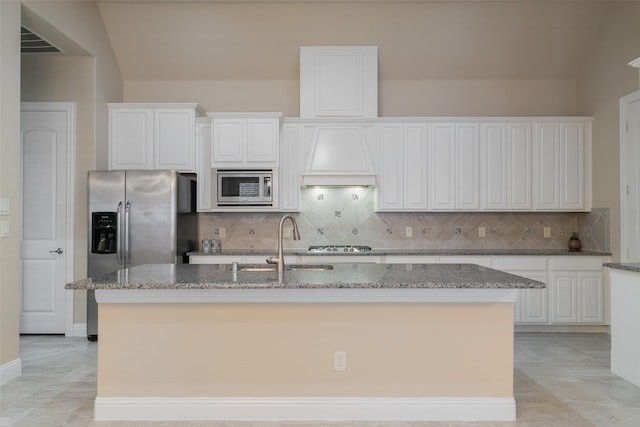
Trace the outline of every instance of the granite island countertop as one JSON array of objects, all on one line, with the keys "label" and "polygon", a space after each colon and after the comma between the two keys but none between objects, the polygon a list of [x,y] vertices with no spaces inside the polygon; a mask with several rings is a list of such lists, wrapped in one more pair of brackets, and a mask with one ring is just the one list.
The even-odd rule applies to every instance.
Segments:
[{"label": "granite island countertop", "polygon": [[305,268],[295,271],[285,271],[284,282],[278,283],[276,271],[261,272],[243,271],[234,272],[231,265],[217,264],[151,264],[134,267],[95,277],[73,282],[66,285],[66,289],[125,290],[133,290],[256,289],[466,289],[511,289],[544,288],[544,283],[474,264],[368,264],[335,264],[331,270],[315,271]]},{"label": "granite island countertop", "polygon": [[640,263],[604,263],[603,266],[618,270],[621,270],[640,273]]}]

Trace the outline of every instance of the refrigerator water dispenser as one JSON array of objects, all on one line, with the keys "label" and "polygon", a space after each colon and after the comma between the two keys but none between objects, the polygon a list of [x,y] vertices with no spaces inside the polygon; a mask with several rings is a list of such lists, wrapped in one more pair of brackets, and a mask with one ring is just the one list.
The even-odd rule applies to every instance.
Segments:
[{"label": "refrigerator water dispenser", "polygon": [[117,212],[94,212],[92,215],[92,239],[91,252],[98,254],[109,254],[116,253],[117,247]]}]

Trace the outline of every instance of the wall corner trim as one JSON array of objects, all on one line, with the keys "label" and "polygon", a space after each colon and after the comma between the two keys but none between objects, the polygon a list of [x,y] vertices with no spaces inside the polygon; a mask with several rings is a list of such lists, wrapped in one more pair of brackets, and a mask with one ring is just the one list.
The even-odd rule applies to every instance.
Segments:
[{"label": "wall corner trim", "polygon": [[20,358],[18,358],[0,366],[0,385],[3,385],[9,381],[22,375],[22,363]]}]

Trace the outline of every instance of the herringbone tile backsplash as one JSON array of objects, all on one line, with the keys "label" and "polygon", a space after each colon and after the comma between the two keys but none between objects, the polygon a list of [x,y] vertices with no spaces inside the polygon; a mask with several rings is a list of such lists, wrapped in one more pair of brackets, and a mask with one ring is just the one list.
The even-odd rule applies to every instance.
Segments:
[{"label": "herringbone tile backsplash", "polygon": [[[577,232],[585,250],[610,251],[609,234],[609,208],[594,209],[589,213],[436,213],[432,212],[400,213],[386,213],[374,212],[375,190],[368,188],[310,188],[302,190],[301,212],[292,214],[296,217],[302,239],[298,241],[289,240],[285,244],[286,249],[305,249],[311,245],[341,244],[366,245],[376,248],[409,249],[565,249],[572,232]],[[200,239],[221,239],[223,249],[272,249],[276,248],[277,228],[282,213],[204,213],[199,215]],[[552,237],[544,238],[544,227],[550,227]],[[479,227],[484,227],[486,236],[479,237]],[[225,238],[219,238],[219,230],[225,228]],[[407,236],[407,228],[411,229],[412,236]]]}]

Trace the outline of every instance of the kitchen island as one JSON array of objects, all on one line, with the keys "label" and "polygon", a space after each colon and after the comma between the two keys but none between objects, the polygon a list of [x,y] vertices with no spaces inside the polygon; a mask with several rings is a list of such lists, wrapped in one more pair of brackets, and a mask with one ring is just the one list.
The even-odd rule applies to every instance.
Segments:
[{"label": "kitchen island", "polygon": [[640,300],[640,263],[605,263],[604,266],[610,268],[611,288],[611,372],[640,387],[640,339],[638,335],[638,326],[640,322],[640,312],[637,307]]},{"label": "kitchen island", "polygon": [[99,308],[98,379],[95,420],[514,420],[516,409],[513,393],[513,305],[516,289],[545,287],[543,283],[479,266],[464,264],[351,264],[334,266],[329,270],[302,268],[285,272],[284,282],[277,282],[275,271],[233,271],[230,265],[145,265],[68,284],[66,289],[95,289]]}]

